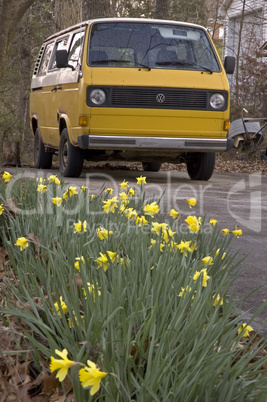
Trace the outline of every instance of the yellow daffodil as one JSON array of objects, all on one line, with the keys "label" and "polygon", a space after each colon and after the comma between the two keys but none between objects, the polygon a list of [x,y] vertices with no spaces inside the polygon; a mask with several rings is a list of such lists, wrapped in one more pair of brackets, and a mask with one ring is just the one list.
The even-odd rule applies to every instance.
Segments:
[{"label": "yellow daffodil", "polygon": [[216,307],[219,303],[219,305],[223,305],[223,300],[222,300],[220,295],[214,295],[213,300],[214,300],[213,302],[213,306]]},{"label": "yellow daffodil", "polygon": [[231,232],[231,233],[235,235],[236,237],[237,238],[243,234],[242,230],[240,229],[236,229]]},{"label": "yellow daffodil", "polygon": [[52,355],[51,359],[50,368],[51,372],[58,370],[59,370],[56,376],[56,378],[58,378],[60,382],[64,381],[65,377],[67,376],[68,370],[70,367],[74,366],[78,363],[67,358],[68,351],[64,348],[63,351],[55,350],[56,354],[62,358],[60,359],[55,359]]},{"label": "yellow daffodil", "polygon": [[193,241],[190,246],[190,248],[192,252],[197,249],[197,245],[195,241]]},{"label": "yellow daffodil", "polygon": [[124,210],[124,215],[129,219],[136,219],[136,218],[138,215],[137,211],[135,209],[131,208],[128,208]]},{"label": "yellow daffodil", "polygon": [[68,199],[69,194],[68,191],[68,190],[64,192],[62,196],[62,197],[64,200]]},{"label": "yellow daffodil", "polygon": [[5,171],[4,172],[2,176],[4,180],[6,183],[9,182],[12,177],[13,177],[9,172]]},{"label": "yellow daffodil", "polygon": [[68,308],[64,301],[63,300],[62,296],[60,296],[60,298],[60,308],[58,303],[59,302],[55,302],[54,305],[57,312],[60,317],[61,317],[61,314],[60,309],[61,307],[61,309],[65,315],[68,311]]},{"label": "yellow daffodil", "polygon": [[188,256],[188,252],[192,252],[190,245],[191,245],[191,241],[181,241],[177,246],[177,247],[180,251],[183,254],[187,257]]},{"label": "yellow daffodil", "polygon": [[87,362],[88,366],[79,370],[79,377],[82,387],[87,388],[87,387],[91,387],[90,391],[90,395],[94,395],[100,388],[100,384],[102,379],[106,376],[107,376],[107,373],[103,372],[101,372],[98,368],[97,370],[96,364],[89,360]]},{"label": "yellow daffodil", "polygon": [[44,178],[42,177],[40,177],[36,179],[37,183],[42,184],[46,183],[45,182]]},{"label": "yellow daffodil", "polygon": [[210,277],[210,276],[207,275],[207,269],[203,269],[200,271],[196,271],[193,277],[193,279],[194,281],[198,279],[199,276],[202,276],[202,285],[203,287],[207,287],[207,282]]},{"label": "yellow daffodil", "polygon": [[216,225],[218,221],[215,219],[210,219],[209,222],[212,226],[215,226]]},{"label": "yellow daffodil", "polygon": [[139,185],[146,184],[146,177],[143,177],[141,174],[141,176],[136,178],[137,180],[137,184]]},{"label": "yellow daffodil", "polygon": [[89,197],[92,201],[95,197],[95,195],[94,194],[90,194]]},{"label": "yellow daffodil", "polygon": [[196,201],[197,202],[195,198],[189,198],[191,199],[186,199],[187,202],[190,208],[191,208],[196,205]]},{"label": "yellow daffodil", "polygon": [[120,200],[124,201],[125,200],[126,200],[128,196],[125,192],[121,192],[119,195]]},{"label": "yellow daffodil", "polygon": [[109,212],[113,213],[115,212],[115,208],[119,207],[118,206],[117,204],[118,200],[117,197],[114,197],[108,200],[103,201],[104,204],[103,209],[106,213],[110,213]]},{"label": "yellow daffodil", "polygon": [[71,197],[78,194],[77,189],[76,187],[70,186],[67,191],[68,191],[68,193],[71,199]]},{"label": "yellow daffodil", "polygon": [[230,232],[230,230],[226,228],[222,229],[222,232],[223,236],[228,235]]},{"label": "yellow daffodil", "polygon": [[174,209],[171,209],[170,212],[170,216],[175,219],[176,218],[180,217],[179,216],[179,212]]},{"label": "yellow daffodil", "polygon": [[97,262],[98,266],[98,267],[102,267],[106,273],[107,268],[108,270],[109,260],[112,262],[115,262],[116,258],[116,252],[107,251],[108,257],[107,255],[100,252],[100,257],[98,257],[95,261]]},{"label": "yellow daffodil", "polygon": [[[156,245],[157,243],[157,241],[153,239],[151,239],[151,246],[148,248],[150,249]],[[165,247],[165,244],[161,242],[160,245],[160,252],[163,252],[163,248]]]},{"label": "yellow daffodil", "polygon": [[110,194],[108,195],[112,195],[114,190],[111,188],[107,188],[106,190],[105,188],[105,193]]},{"label": "yellow daffodil", "polygon": [[75,260],[76,260],[74,264],[75,268],[78,270],[80,270],[80,262],[82,262],[82,264],[85,264],[85,260],[83,256],[79,257],[76,257]]},{"label": "yellow daffodil", "polygon": [[184,221],[188,224],[189,228],[190,231],[196,233],[200,230],[201,224],[201,220],[200,216],[198,219],[196,216],[188,216],[186,220]]},{"label": "yellow daffodil", "polygon": [[28,241],[25,237],[21,237],[19,238],[18,238],[15,244],[15,245],[20,247],[20,251],[21,251],[28,247],[29,245]]},{"label": "yellow daffodil", "polygon": [[54,204],[59,207],[62,203],[63,201],[64,200],[60,197],[56,197],[52,198],[53,205]]},{"label": "yellow daffodil", "polygon": [[175,232],[168,228],[169,229],[165,229],[167,230],[163,232],[165,233],[162,233],[163,240],[167,243],[170,242],[170,241],[173,237],[176,232]]},{"label": "yellow daffodil", "polygon": [[160,233],[163,234],[167,231],[168,225],[169,224],[165,223],[152,222],[152,224],[153,228],[150,230],[156,233],[158,236]]},{"label": "yellow daffodil", "polygon": [[153,219],[155,214],[158,214],[159,210],[159,207],[157,203],[155,202],[150,203],[152,204],[146,204],[143,209],[146,216],[147,215],[148,215],[152,217]]},{"label": "yellow daffodil", "polygon": [[4,210],[3,204],[0,204],[0,215],[2,215]]},{"label": "yellow daffodil", "polygon": [[123,181],[120,185],[120,188],[124,190],[127,190],[128,186],[128,181],[127,183],[124,179]]},{"label": "yellow daffodil", "polygon": [[47,190],[47,186],[42,184],[39,184],[37,188],[37,191],[41,193],[45,193]]},{"label": "yellow daffodil", "polygon": [[202,261],[204,265],[212,265],[213,263],[213,258],[209,256],[207,256],[203,258],[202,257]]},{"label": "yellow daffodil", "polygon": [[[217,256],[220,252],[220,248],[216,250],[215,255]],[[224,259],[226,255],[225,251],[222,256],[222,259]]]},{"label": "yellow daffodil", "polygon": [[97,236],[98,236],[100,240],[108,239],[108,238],[112,233],[113,235],[113,231],[109,231],[103,227],[102,226],[97,229]]},{"label": "yellow daffodil", "polygon": [[[181,290],[179,294],[177,295],[180,297],[185,297],[186,295],[187,294],[191,292],[192,290],[192,288],[188,286],[186,286],[186,288],[181,287]],[[192,298],[193,300],[195,296],[193,294]]]},{"label": "yellow daffodil", "polygon": [[245,323],[243,323],[241,327],[238,330],[238,334],[242,332],[243,331],[244,331],[243,336],[244,337],[248,337],[250,336],[250,332],[254,331],[254,329],[250,326]]},{"label": "yellow daffodil", "polygon": [[[91,293],[95,302],[95,288],[94,284],[92,284],[89,282],[87,282],[87,288],[90,295]],[[86,289],[83,289],[85,297],[86,299],[87,297],[87,293]],[[98,288],[97,290],[97,293],[100,297],[101,293],[101,292]]]},{"label": "yellow daffodil", "polygon": [[54,183],[53,182],[58,185],[60,185],[60,181],[57,177],[56,175],[50,175],[48,178],[48,181],[49,179],[50,183]]},{"label": "yellow daffodil", "polygon": [[128,192],[128,194],[131,198],[132,197],[135,195],[135,190],[132,188],[130,188]]},{"label": "yellow daffodil", "polygon": [[85,219],[83,223],[82,223],[79,219],[77,223],[74,223],[74,233],[84,231],[82,232],[86,232],[87,227],[87,223]]},{"label": "yellow daffodil", "polygon": [[84,191],[88,188],[86,186],[81,186],[81,191]]},{"label": "yellow daffodil", "polygon": [[148,224],[148,222],[145,217],[146,216],[141,215],[143,216],[137,216],[135,223],[138,224],[139,228],[140,227],[146,224]]}]

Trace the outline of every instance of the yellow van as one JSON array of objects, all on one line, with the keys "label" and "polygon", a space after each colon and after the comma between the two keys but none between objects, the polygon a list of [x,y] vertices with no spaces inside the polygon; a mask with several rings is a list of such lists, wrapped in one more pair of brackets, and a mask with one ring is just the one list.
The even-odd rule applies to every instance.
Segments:
[{"label": "yellow van", "polygon": [[231,56],[226,57],[223,65],[206,29],[198,25],[181,22],[147,19],[116,18],[89,20],[50,36],[43,44],[36,62],[32,78],[30,102],[30,118],[34,141],[34,162],[36,168],[50,168],[53,154],[58,154],[60,172],[63,176],[78,177],[82,170],[84,159],[94,161],[114,160],[142,162],[144,170],[159,171],[162,162],[177,163],[186,163],[190,178],[196,180],[208,180],[212,175],[215,163],[215,152],[229,150],[232,146],[232,140],[228,138],[229,122],[229,87],[226,74],[233,74],[235,60]]}]

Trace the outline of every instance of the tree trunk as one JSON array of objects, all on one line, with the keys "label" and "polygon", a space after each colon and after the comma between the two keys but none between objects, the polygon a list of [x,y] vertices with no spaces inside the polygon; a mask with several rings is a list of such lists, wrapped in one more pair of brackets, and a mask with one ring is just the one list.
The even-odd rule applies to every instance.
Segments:
[{"label": "tree trunk", "polygon": [[86,7],[85,11],[86,15],[86,19],[91,19],[95,18],[108,17],[112,16],[111,8],[109,0],[87,0],[86,3]]},{"label": "tree trunk", "polygon": [[7,69],[8,62],[7,64],[9,50],[14,39],[17,27],[22,18],[29,7],[33,4],[35,0],[20,0],[19,2],[16,0],[0,0],[0,57],[0,87],[2,80],[6,67]]},{"label": "tree trunk", "polygon": [[3,144],[3,162],[2,166],[21,166],[20,157],[20,143],[15,141],[4,141]]},{"label": "tree trunk", "polygon": [[156,7],[155,14],[155,18],[164,19],[168,19],[169,15],[169,0],[156,0]]},{"label": "tree trunk", "polygon": [[56,32],[69,27],[76,24],[80,22],[84,19],[83,16],[83,2],[80,0],[55,0],[55,20]]}]

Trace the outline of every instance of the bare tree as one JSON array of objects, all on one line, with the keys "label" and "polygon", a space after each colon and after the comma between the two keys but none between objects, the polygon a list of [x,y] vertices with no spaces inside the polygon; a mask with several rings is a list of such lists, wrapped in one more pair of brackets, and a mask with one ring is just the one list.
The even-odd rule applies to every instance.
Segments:
[{"label": "bare tree", "polygon": [[58,31],[78,23],[83,19],[83,2],[80,0],[55,0],[55,23],[56,31]]},{"label": "bare tree", "polygon": [[169,9],[170,3],[169,5],[169,0],[156,0],[155,17],[156,18],[163,19],[167,19],[169,15]]},{"label": "bare tree", "polygon": [[16,34],[16,28],[27,10],[33,4],[35,0],[20,0],[19,2],[16,0],[0,0],[0,25],[1,29],[0,34],[0,86],[2,81],[4,73],[6,69],[9,51]]},{"label": "bare tree", "polygon": [[84,11],[87,19],[97,18],[106,17],[112,17],[112,9],[110,0],[85,0],[84,2],[85,6],[85,10]]}]

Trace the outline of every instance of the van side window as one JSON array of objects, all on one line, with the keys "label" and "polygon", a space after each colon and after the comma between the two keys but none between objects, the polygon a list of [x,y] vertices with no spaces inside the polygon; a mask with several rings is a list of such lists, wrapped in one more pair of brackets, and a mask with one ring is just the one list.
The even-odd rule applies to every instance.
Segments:
[{"label": "van side window", "polygon": [[67,50],[68,46],[68,42],[69,36],[62,38],[56,42],[53,52],[53,53],[49,66],[49,70],[53,70],[57,68],[56,65],[56,51],[59,50]]},{"label": "van side window", "polygon": [[44,52],[43,55],[40,65],[39,69],[38,74],[44,74],[47,70],[47,69],[51,55],[53,50],[54,44],[53,42],[47,44]]},{"label": "van side window", "polygon": [[71,65],[75,68],[76,68],[78,64],[81,64],[81,59],[83,44],[84,39],[85,31],[80,31],[76,33],[75,33],[72,40],[69,53],[68,62]]}]

